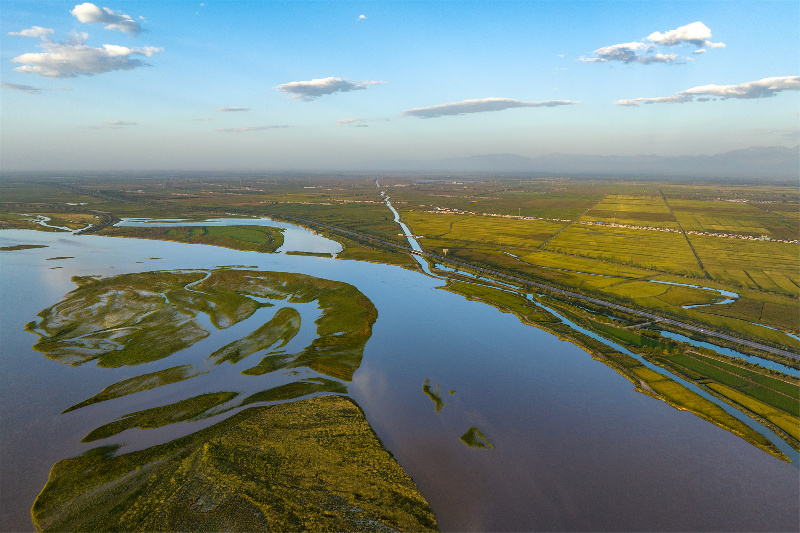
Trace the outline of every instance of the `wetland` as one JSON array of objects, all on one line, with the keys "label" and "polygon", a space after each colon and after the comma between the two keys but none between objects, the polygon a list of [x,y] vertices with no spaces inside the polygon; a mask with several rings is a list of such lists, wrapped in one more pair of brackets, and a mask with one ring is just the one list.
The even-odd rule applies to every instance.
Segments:
[{"label": "wetland", "polygon": [[[95,529],[110,520],[126,529],[216,529],[235,522],[238,529],[357,529],[365,525],[418,530],[778,530],[795,528],[798,515],[797,377],[780,371],[782,362],[769,370],[748,360],[666,333],[642,320],[457,272],[420,273],[422,260],[349,237],[332,240],[286,222],[295,203],[274,203],[275,219],[187,217],[182,213],[117,213],[122,222],[93,234],[10,228],[0,232],[0,246],[16,249],[3,255],[3,408],[2,476],[19,488],[2,492],[3,520],[11,530]],[[545,245],[540,268],[551,279],[571,279],[618,297],[625,294],[697,318],[757,296],[752,288],[654,274],[639,265],[601,262],[585,254],[569,264]],[[373,199],[353,222],[375,219],[372,235],[402,245],[395,218],[404,218],[418,234],[419,221],[404,210],[403,196],[390,190],[396,213],[389,212],[374,182],[351,190],[355,198]],[[490,250],[463,247],[466,232],[449,254],[495,259]],[[338,225],[337,211],[312,207],[320,223]],[[784,306],[787,295],[776,292],[761,299]],[[71,217],[42,209],[63,228]],[[737,301],[719,304],[721,291],[738,294]],[[616,277],[617,285],[603,285],[596,274]],[[313,495],[300,505],[296,490]],[[775,329],[766,340],[784,341]],[[763,321],[780,326],[763,311]]]}]

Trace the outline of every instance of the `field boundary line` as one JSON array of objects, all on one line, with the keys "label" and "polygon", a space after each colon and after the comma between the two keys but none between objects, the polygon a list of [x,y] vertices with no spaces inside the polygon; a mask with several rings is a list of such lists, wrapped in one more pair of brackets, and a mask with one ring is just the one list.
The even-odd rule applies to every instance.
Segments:
[{"label": "field boundary line", "polygon": [[587,209],[577,217],[566,224],[555,233],[543,241],[537,248],[538,250],[542,250],[548,243],[570,227],[578,221],[582,217],[606,199],[610,195],[604,195],[599,201]]},{"label": "field boundary line", "polygon": [[699,267],[705,275],[706,279],[712,280],[712,278],[708,272],[705,268],[702,262],[692,244],[688,236],[682,226],[680,222],[675,215],[673,210],[671,206],[668,202],[662,190],[659,187],[659,192],[664,202],[673,218],[676,222],[687,243],[694,255],[697,261]]}]

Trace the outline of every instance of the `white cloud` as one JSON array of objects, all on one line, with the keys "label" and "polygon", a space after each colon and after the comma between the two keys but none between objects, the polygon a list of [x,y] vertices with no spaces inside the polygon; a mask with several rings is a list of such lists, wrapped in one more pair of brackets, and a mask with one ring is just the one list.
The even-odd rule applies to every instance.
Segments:
[{"label": "white cloud", "polygon": [[75,77],[79,75],[85,75],[89,76],[117,70],[131,70],[148,64],[131,56],[141,56],[150,57],[164,49],[155,47],[131,48],[122,46],[105,44],[102,48],[96,48],[86,45],[79,39],[68,43],[58,43],[46,42],[39,45],[45,52],[35,53],[27,53],[16,57],[11,60],[24,65],[13,69],[20,72],[32,73],[51,78],[58,78]]},{"label": "white cloud", "polygon": [[32,37],[44,37],[51,34],[55,33],[56,30],[37,26],[32,26],[31,28],[25,29],[18,32],[10,32],[7,34],[13,36]]},{"label": "white cloud", "polygon": [[76,6],[70,13],[83,23],[95,23],[106,24],[105,29],[116,30],[135,36],[142,32],[142,28],[140,24],[133,20],[129,15],[112,10],[106,7],[101,8],[89,2],[84,3]]},{"label": "white cloud", "polygon": [[221,107],[217,109],[217,111],[226,112],[243,112],[250,111],[250,108],[242,107]]},{"label": "white cloud", "polygon": [[352,124],[357,123],[361,123],[366,122],[366,120],[362,118],[345,118],[337,121],[337,125],[339,126]]},{"label": "white cloud", "polygon": [[800,90],[800,76],[788,76],[786,77],[771,77],[756,81],[747,82],[736,85],[707,85],[691,88],[667,97],[639,98],[617,101],[616,105],[629,106],[638,106],[642,104],[665,103],[684,103],[696,101],[704,102],[715,98],[726,99],[748,99],[765,98],[774,96],[779,92],[789,90]]},{"label": "white cloud", "polygon": [[0,81],[0,87],[7,89],[23,91],[29,94],[36,94],[40,93],[43,89],[34,87],[27,85],[16,84],[4,82]]},{"label": "white cloud", "polygon": [[368,18],[364,15],[363,14],[359,15],[359,16],[357,20],[365,20]]},{"label": "white cloud", "polygon": [[698,49],[693,52],[693,54],[703,54],[707,52],[706,49]]},{"label": "white cloud", "polygon": [[222,132],[238,133],[245,132],[263,131],[265,130],[278,129],[289,128],[285,125],[268,125],[266,126],[240,127],[234,128],[228,128],[218,129],[215,131]]},{"label": "white cloud", "polygon": [[[711,36],[711,30],[702,23],[698,21],[664,33],[654,32],[644,39],[639,41],[612,45],[600,48],[593,52],[593,57],[582,57],[578,60],[585,62],[608,62],[617,61],[625,63],[638,63],[642,64],[663,63],[675,63],[677,59],[677,54],[667,54],[657,50],[657,45],[670,47],[678,45],[689,44],[699,47],[718,48],[725,48],[725,43],[714,43],[708,40]],[[695,55],[705,53],[705,49],[695,51]]]},{"label": "white cloud", "polygon": [[629,42],[603,47],[594,51],[595,57],[588,58],[584,57],[580,58],[580,61],[587,62],[605,62],[618,61],[626,63],[636,62],[641,64],[660,63],[673,63],[678,57],[674,54],[668,54],[656,53],[652,55],[644,55],[638,52],[650,53],[654,48],[654,45],[641,42]]},{"label": "white cloud", "polygon": [[526,102],[513,99],[503,98],[484,98],[444,104],[430,107],[418,108],[411,109],[403,112],[403,116],[413,116],[421,118],[434,118],[449,115],[460,115],[470,113],[474,113],[494,111],[500,111],[511,108],[530,107],[551,107],[576,104],[581,102],[564,100],[557,100],[534,102]]},{"label": "white cloud", "polygon": [[646,39],[652,42],[667,46],[673,46],[686,43],[694,45],[698,47],[725,48],[725,43],[713,43],[708,40],[712,37],[711,30],[701,22],[698,21],[664,33],[656,32],[649,35]]},{"label": "white cloud", "polygon": [[365,90],[374,85],[385,83],[380,81],[359,81],[333,77],[292,82],[276,86],[275,89],[290,95],[293,98],[300,99],[304,101],[311,101],[321,96],[331,94],[338,92],[347,92],[357,90]]}]

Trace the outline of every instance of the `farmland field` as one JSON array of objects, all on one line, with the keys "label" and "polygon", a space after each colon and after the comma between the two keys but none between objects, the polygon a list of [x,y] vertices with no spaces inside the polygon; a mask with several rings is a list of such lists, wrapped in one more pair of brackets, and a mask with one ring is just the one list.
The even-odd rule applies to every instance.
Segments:
[{"label": "farmland field", "polygon": [[700,278],[704,277],[696,259],[684,237],[680,233],[635,230],[634,229],[579,225],[574,224],[552,240],[545,246],[546,250],[591,258],[659,271]]},{"label": "farmland field", "polygon": [[582,216],[579,220],[587,222],[598,222],[636,225],[678,229],[678,225],[660,195],[648,196],[609,195]]}]

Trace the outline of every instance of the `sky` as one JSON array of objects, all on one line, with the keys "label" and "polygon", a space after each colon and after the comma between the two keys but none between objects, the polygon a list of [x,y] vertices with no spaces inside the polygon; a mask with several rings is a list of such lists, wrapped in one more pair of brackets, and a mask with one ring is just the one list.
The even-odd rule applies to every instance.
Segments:
[{"label": "sky", "polygon": [[530,157],[553,153],[607,155],[686,155],[713,154],[755,146],[798,146],[800,136],[800,2],[782,1],[469,1],[194,1],[100,0],[92,2],[3,0],[0,21],[0,171],[222,170],[346,169],[384,161],[427,160],[505,152]]}]

